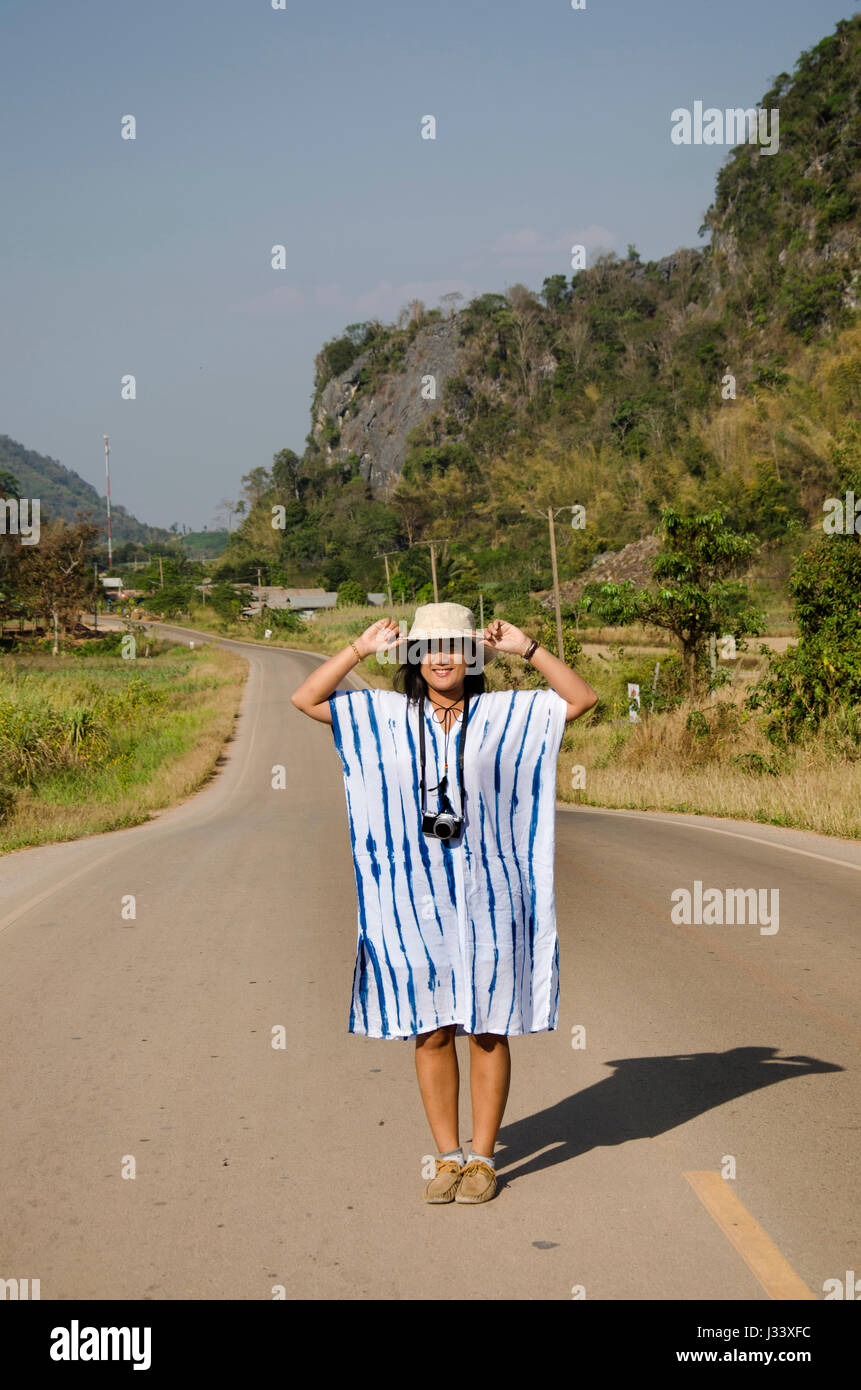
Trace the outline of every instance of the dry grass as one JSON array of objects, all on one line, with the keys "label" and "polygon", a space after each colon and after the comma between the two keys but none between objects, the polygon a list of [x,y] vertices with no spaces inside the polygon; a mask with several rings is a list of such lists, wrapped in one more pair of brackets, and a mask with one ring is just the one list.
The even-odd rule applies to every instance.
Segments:
[{"label": "dry grass", "polygon": [[[740,700],[726,697],[710,706],[686,704],[668,713],[631,724],[568,725],[559,762],[558,796],[566,802],[627,809],[672,811],[727,817],[799,828],[850,839],[861,839],[861,750],[855,730],[837,717],[806,744],[781,752],[762,735],[756,715],[745,716]],[[578,765],[585,770],[585,788],[572,788],[572,770]]]}]

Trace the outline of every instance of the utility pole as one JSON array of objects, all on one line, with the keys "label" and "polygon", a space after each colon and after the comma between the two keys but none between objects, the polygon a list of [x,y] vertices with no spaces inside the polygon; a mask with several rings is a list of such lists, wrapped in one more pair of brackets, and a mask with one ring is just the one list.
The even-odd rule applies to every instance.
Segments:
[{"label": "utility pole", "polygon": [[93,606],[94,616],[94,630],[98,631],[97,603],[98,595],[98,564],[94,560],[94,602]]},{"label": "utility pole", "polygon": [[[554,509],[548,505],[546,512],[549,529],[550,548],[553,584],[557,640],[557,648],[559,659],[564,661],[564,645],[561,615],[561,604],[556,550],[554,521],[556,512],[567,510],[574,512],[575,505],[563,505]],[[522,514],[528,511],[535,515],[544,516],[545,512],[530,508],[522,504],[520,509]]]},{"label": "utility pole", "polygon": [[430,559],[433,590],[435,603],[439,602],[438,586],[436,568],[436,555],[435,548],[438,544],[443,545],[453,538],[436,538],[432,540],[415,542],[418,544],[428,544],[430,548]]},{"label": "utility pole", "polygon": [[107,435],[103,436],[104,441],[106,472],[106,493],[107,515],[108,557],[108,569],[112,570],[112,542],[111,519],[110,482],[109,459],[110,454],[109,439]]},{"label": "utility pole", "polygon": [[560,660],[564,660],[564,645],[562,625],[560,596],[556,550],[553,508],[548,507],[548,517],[554,597],[558,654]]},{"label": "utility pole", "polygon": [[164,587],[163,571],[163,558],[160,554],[159,557],[160,585],[159,587],[162,588]]},{"label": "utility pole", "polygon": [[379,553],[373,558],[384,558],[385,566],[387,592],[389,608],[393,608],[393,601],[388,560],[389,554],[395,554],[400,552],[395,551],[391,552],[385,552]]}]

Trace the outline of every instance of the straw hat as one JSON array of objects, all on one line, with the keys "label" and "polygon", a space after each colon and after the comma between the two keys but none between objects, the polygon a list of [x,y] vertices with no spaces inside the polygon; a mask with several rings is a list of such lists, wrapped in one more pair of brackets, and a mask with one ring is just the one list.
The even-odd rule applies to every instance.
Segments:
[{"label": "straw hat", "polygon": [[494,659],[495,651],[484,642],[480,634],[475,636],[476,626],[473,611],[463,605],[452,603],[434,603],[417,606],[412,626],[407,635],[409,640],[430,640],[449,638],[468,638],[475,642],[476,655],[485,665]]}]

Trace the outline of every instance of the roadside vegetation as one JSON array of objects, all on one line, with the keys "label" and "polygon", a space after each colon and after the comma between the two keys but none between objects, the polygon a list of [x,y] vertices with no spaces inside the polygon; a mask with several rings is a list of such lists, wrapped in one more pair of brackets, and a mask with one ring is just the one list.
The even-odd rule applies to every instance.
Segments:
[{"label": "roadside vegetation", "polygon": [[8,652],[0,658],[0,852],[116,829],[146,821],[155,810],[185,799],[210,777],[231,734],[248,665],[238,655],[214,647],[192,650],[168,642],[139,640],[134,660],[121,656],[123,634],[115,633],[84,646],[66,646],[53,657],[50,638],[40,649]]}]

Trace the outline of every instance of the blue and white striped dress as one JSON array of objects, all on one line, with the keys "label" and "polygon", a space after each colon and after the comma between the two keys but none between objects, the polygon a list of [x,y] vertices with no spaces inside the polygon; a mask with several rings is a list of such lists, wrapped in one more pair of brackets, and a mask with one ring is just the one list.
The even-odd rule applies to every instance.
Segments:
[{"label": "blue and white striped dress", "polygon": [[[556,1029],[558,1017],[558,947],[553,876],[554,866],[556,765],[565,724],[566,702],[552,690],[483,693],[470,699],[464,761],[465,825],[459,841],[451,845],[421,832],[418,707],[398,691],[338,689],[329,698],[335,744],[342,763],[358,904],[358,931],[349,1032],[377,1038],[406,1038],[455,1022],[459,1032],[515,1035]],[[440,809],[435,788],[443,774],[445,731],[425,701],[427,810]],[[448,796],[456,814],[461,815],[456,759],[463,722],[449,731]]]}]

